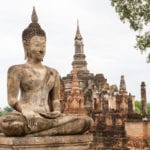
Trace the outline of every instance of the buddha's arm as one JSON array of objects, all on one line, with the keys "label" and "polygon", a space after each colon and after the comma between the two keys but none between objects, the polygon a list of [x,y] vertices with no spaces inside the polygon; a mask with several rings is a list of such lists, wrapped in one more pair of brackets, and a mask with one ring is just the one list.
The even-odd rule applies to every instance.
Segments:
[{"label": "buddha's arm", "polygon": [[19,91],[20,87],[21,75],[20,76],[21,72],[20,74],[21,69],[20,71],[21,68],[17,68],[16,66],[12,67],[8,70],[8,72],[7,87],[8,97],[8,101],[9,105],[17,111],[22,113],[25,118],[26,116],[28,127],[30,127],[34,126],[34,117],[36,116],[40,117],[41,116],[31,110],[27,107],[26,103],[23,102],[25,101],[18,100]]},{"label": "buddha's arm", "polygon": [[60,106],[60,78],[58,72],[55,72],[55,83],[53,88],[51,92],[50,93],[50,98],[52,106],[53,111],[56,112],[60,112],[61,111]]},{"label": "buddha's arm", "polygon": [[46,118],[55,118],[59,117],[61,113],[60,104],[60,79],[59,75],[56,71],[52,72],[54,73],[55,79],[54,87],[52,89],[49,94],[49,102],[50,100],[49,104],[50,106],[49,105],[51,112],[49,113],[44,114],[42,113],[39,114]]},{"label": "buddha's arm", "polygon": [[10,67],[8,71],[7,86],[8,102],[11,107],[20,112],[21,112],[21,109],[18,103],[18,100],[17,100],[19,92],[20,84],[20,78],[18,74],[19,73],[19,69],[18,71],[15,66],[11,67]]}]

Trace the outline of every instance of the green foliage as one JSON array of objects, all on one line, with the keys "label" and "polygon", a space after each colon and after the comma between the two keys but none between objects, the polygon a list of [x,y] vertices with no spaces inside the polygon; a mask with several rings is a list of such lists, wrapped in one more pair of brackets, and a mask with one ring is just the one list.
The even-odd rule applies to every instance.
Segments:
[{"label": "green foliage", "polygon": [[[136,39],[136,43],[137,43],[135,47],[138,49],[140,49],[141,52],[146,51],[146,49],[150,47],[150,31],[146,32],[143,34],[140,33],[149,25],[150,21],[150,0],[110,0],[112,5],[115,9],[118,14],[119,14],[120,18],[121,21],[125,22],[129,22],[130,26],[130,28],[134,30],[135,31],[139,31],[139,35],[137,35]],[[150,54],[148,57],[148,62],[150,62]]]},{"label": "green foliage", "polygon": [[4,115],[8,113],[8,112],[4,110],[0,112],[0,116]]},{"label": "green foliage", "polygon": [[7,107],[4,108],[4,111],[8,112],[12,112],[13,109],[7,106]]},{"label": "green foliage", "polygon": [[141,113],[141,102],[139,101],[135,101],[135,112],[139,114]]},{"label": "green foliage", "polygon": [[7,114],[8,112],[12,112],[13,110],[13,109],[7,106],[8,107],[3,108],[5,109],[0,109],[0,116]]},{"label": "green foliage", "polygon": [[148,103],[147,106],[147,110],[149,117],[150,115],[150,103]]},{"label": "green foliage", "polygon": [[[135,112],[139,114],[141,113],[141,102],[139,101],[135,101]],[[150,115],[150,103],[147,103],[147,111],[149,117]]]}]

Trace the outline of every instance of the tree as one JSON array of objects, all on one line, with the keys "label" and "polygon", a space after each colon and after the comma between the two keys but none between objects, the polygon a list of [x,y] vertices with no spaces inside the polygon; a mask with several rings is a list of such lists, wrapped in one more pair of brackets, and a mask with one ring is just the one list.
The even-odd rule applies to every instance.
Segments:
[{"label": "tree", "polygon": [[[135,112],[139,114],[141,113],[141,101],[135,101]],[[147,103],[147,113],[149,117],[150,115],[150,103]]]},{"label": "tree", "polygon": [[[150,31],[148,30],[148,26],[150,22],[150,0],[110,0],[112,5],[115,9],[116,11],[119,15],[120,16],[120,20],[124,22],[129,22],[130,28],[138,32],[137,36],[136,37],[136,46],[134,46],[142,52],[146,51],[150,46]],[[148,54],[147,61],[150,62],[150,54]]]},{"label": "tree", "polygon": [[147,112],[150,117],[150,103],[148,103],[147,106]]},{"label": "tree", "polygon": [[141,102],[139,101],[135,101],[135,112],[139,114],[141,113]]}]

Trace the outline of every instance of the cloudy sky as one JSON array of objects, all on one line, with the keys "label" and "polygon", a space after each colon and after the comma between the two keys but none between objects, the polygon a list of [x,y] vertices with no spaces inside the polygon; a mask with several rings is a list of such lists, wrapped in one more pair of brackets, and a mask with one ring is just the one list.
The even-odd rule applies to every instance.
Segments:
[{"label": "cloudy sky", "polygon": [[150,95],[148,92],[150,88],[150,83],[149,79],[150,73],[150,64],[146,63],[146,54],[141,55],[141,53],[134,49],[135,41],[135,33],[129,28],[128,24],[123,24],[111,6],[109,0],[37,0],[12,0],[14,1],[6,0],[0,0],[1,3],[0,8],[0,53],[1,51],[0,59],[0,107],[3,107],[7,105],[7,71],[10,66],[17,64],[21,64],[25,62],[21,36],[23,30],[27,27],[30,22],[30,18],[33,6],[35,6],[39,18],[39,22],[41,26],[45,31],[47,35],[47,52],[43,63],[49,66],[56,68],[59,72],[61,76],[64,76],[71,71],[71,63],[73,59],[74,49],[74,38],[76,30],[77,19],[79,19],[80,30],[83,37],[84,46],[84,50],[88,64],[88,69],[93,73],[103,73],[110,84],[115,84],[119,85],[121,75],[125,75],[127,90],[137,97],[135,98],[140,100],[140,85],[141,81],[145,81],[147,85],[147,98],[149,99]]}]

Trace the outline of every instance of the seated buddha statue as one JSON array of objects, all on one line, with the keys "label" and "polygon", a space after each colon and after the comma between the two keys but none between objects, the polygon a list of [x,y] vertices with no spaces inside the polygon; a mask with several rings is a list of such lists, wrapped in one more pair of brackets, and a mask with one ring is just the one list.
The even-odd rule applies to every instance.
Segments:
[{"label": "seated buddha statue", "polygon": [[38,22],[38,18],[34,8],[33,9],[32,15],[31,19],[32,21],[26,29],[22,32],[22,38],[25,54],[26,63],[12,66],[8,70],[7,88],[8,94],[8,102],[11,107],[14,108],[14,111],[0,118],[0,127],[1,131],[7,136],[27,136],[62,135],[81,134],[85,132],[90,129],[92,121],[91,117],[85,116],[66,115],[61,113],[60,100],[60,77],[58,72],[54,69],[44,65],[42,63],[46,50],[46,35],[44,31],[41,27]]}]

